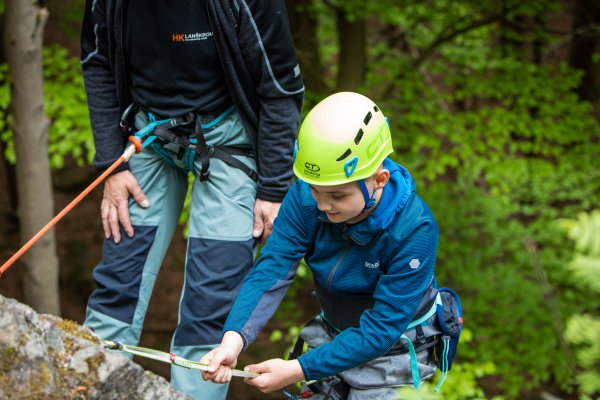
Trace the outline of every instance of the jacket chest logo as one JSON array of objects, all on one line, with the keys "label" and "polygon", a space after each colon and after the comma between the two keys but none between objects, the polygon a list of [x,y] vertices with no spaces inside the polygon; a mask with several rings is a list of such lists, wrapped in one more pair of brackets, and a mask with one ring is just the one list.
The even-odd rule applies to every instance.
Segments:
[{"label": "jacket chest logo", "polygon": [[367,262],[366,261],[364,266],[367,268],[372,269],[380,268],[379,267],[381,262],[377,261],[373,263]]},{"label": "jacket chest logo", "polygon": [[187,42],[192,41],[205,40],[213,36],[213,32],[197,32],[199,33],[187,34],[172,34],[172,41],[175,42]]}]

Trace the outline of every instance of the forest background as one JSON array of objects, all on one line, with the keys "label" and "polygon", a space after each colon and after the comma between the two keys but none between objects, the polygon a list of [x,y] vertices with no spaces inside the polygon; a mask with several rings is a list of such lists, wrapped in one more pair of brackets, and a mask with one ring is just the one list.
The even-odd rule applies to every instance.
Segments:
[{"label": "forest background", "polygon": [[[441,229],[436,271],[440,285],[452,287],[462,296],[465,326],[457,359],[441,393],[429,397],[439,399],[599,399],[600,387],[600,211],[600,93],[600,2],[593,0],[510,0],[492,1],[458,0],[377,0],[287,0],[288,13],[306,87],[304,113],[325,96],[339,90],[359,91],[374,99],[390,119],[396,151],[393,157],[411,171],[419,193],[432,208]],[[0,55],[0,253],[2,263],[51,218],[32,219],[36,207],[48,207],[52,217],[97,176],[90,163],[94,152],[79,62],[78,38],[85,0],[22,1],[35,15],[34,30],[43,37],[43,64],[25,80],[43,82],[43,108],[33,109],[30,116],[43,115],[32,146],[19,145],[28,134],[18,117],[18,103],[40,105],[35,98],[24,102],[19,87],[19,72],[32,65],[31,61],[10,70],[12,35],[30,25],[9,18],[19,0],[0,0],[4,48]],[[101,191],[99,187],[61,221],[52,233],[0,279],[0,293],[81,323],[84,318],[86,300],[94,286],[90,272],[101,257],[102,230],[99,213]],[[301,324],[318,311],[309,271],[304,266],[279,310],[258,341],[243,355],[242,364],[284,356]],[[158,279],[140,345],[166,350],[175,324],[185,256],[185,229],[183,225],[176,234]],[[278,393],[266,396],[236,380],[230,392],[230,399],[282,398]],[[33,195],[24,188],[40,170],[50,191],[45,195],[41,184],[34,185]],[[143,366],[168,378],[168,366],[137,358]],[[40,147],[43,155],[27,157]]]}]

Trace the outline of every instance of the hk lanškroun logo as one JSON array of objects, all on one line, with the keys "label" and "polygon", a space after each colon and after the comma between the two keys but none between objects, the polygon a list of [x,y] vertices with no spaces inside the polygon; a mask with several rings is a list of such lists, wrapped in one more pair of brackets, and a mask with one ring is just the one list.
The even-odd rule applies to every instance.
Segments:
[{"label": "hk lan\u0161kroun logo", "polygon": [[205,40],[213,36],[213,32],[198,32],[200,33],[186,34],[172,34],[172,41],[175,42],[187,42],[194,41]]},{"label": "hk lan\u0161kroun logo", "polygon": [[320,172],[320,168],[317,164],[306,162],[304,164],[305,169],[305,173],[307,174],[318,178],[320,175],[319,170]]}]

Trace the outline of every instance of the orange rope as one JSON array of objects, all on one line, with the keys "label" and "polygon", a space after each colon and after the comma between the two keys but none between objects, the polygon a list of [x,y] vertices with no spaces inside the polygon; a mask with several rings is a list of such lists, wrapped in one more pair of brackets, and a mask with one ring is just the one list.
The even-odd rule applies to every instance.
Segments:
[{"label": "orange rope", "polygon": [[5,271],[31,247],[71,210],[117,167],[126,160],[126,156],[124,154],[117,160],[73,200],[58,214],[24,245],[7,261],[0,267],[0,279]]}]

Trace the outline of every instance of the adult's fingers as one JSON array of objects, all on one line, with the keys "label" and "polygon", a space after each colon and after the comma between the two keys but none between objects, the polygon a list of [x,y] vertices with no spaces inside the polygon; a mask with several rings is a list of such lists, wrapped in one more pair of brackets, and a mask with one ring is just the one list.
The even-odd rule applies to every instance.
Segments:
[{"label": "adult's fingers", "polygon": [[103,199],[101,203],[101,208],[100,206],[102,223],[105,236],[106,239],[110,238],[111,234],[111,230],[110,225],[108,220],[110,207],[109,206],[109,202],[105,199]]}]

